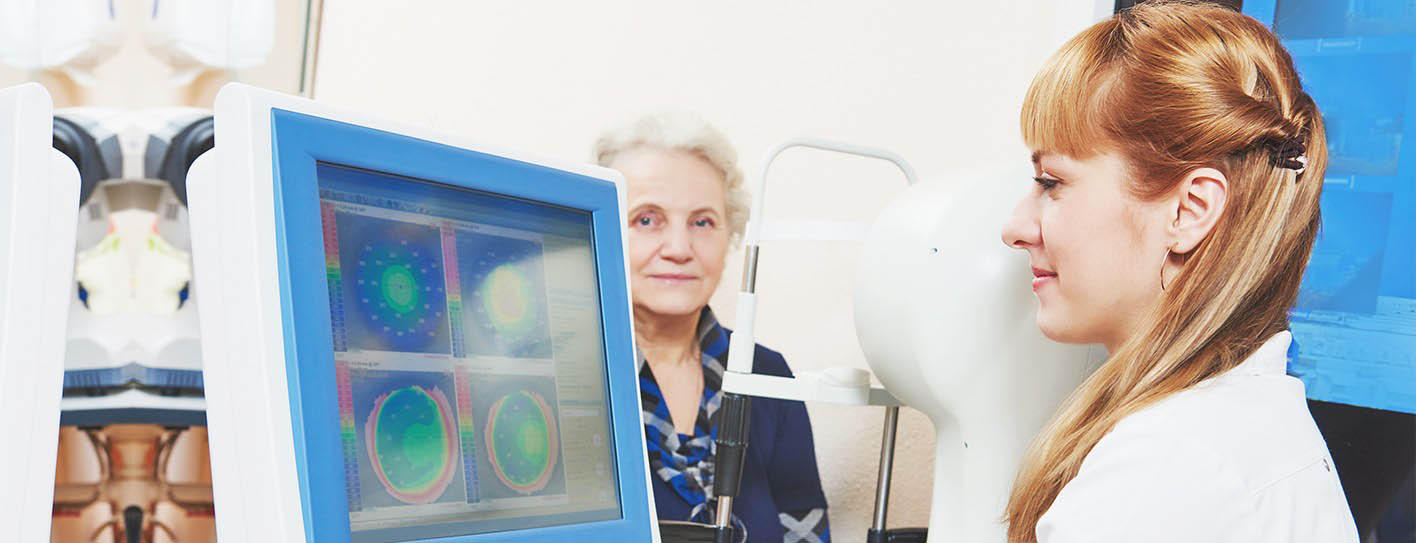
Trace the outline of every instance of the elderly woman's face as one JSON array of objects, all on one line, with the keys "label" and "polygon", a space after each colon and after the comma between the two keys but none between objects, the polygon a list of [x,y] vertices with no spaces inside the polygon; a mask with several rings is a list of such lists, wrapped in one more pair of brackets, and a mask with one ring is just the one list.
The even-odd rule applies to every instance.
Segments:
[{"label": "elderly woman's face", "polygon": [[610,166],[623,173],[627,181],[628,215],[628,248],[632,291],[635,309],[666,316],[680,316],[698,312],[706,305],[720,280],[731,238],[726,218],[724,175],[702,157],[683,151],[644,147],[620,154]]}]

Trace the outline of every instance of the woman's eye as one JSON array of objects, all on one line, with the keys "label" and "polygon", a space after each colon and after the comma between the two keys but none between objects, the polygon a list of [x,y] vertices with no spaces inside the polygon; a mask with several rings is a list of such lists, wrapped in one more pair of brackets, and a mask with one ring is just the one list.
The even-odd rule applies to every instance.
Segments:
[{"label": "woman's eye", "polygon": [[1044,192],[1049,191],[1057,186],[1061,181],[1053,178],[1038,176],[1032,179],[1041,187]]},{"label": "woman's eye", "polygon": [[647,214],[639,216],[634,219],[633,223],[638,226],[652,226],[654,223],[653,217]]},{"label": "woman's eye", "polygon": [[704,218],[700,218],[693,221],[693,224],[695,227],[706,228],[712,227],[714,224],[711,219]]}]

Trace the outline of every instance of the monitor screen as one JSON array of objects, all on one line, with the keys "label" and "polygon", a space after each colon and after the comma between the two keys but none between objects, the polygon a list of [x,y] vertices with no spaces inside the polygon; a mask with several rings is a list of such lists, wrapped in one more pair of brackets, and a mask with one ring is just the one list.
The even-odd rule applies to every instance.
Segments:
[{"label": "monitor screen", "polygon": [[1303,380],[1310,399],[1406,413],[1416,413],[1416,317],[1416,243],[1411,234],[1416,231],[1416,138],[1405,137],[1416,72],[1416,6],[1408,2],[1333,2],[1326,0],[1276,0],[1246,3],[1246,11],[1262,21],[1268,21],[1292,55],[1305,87],[1323,113],[1329,158],[1321,202],[1322,223],[1290,322],[1295,342],[1288,371]]},{"label": "monitor screen", "polygon": [[321,162],[316,165],[325,246],[338,404],[349,512],[353,541],[384,541],[516,530],[621,518],[610,423],[605,354],[590,213],[406,177]]},{"label": "monitor screen", "polygon": [[1409,37],[1416,33],[1416,6],[1401,0],[1360,0],[1341,2],[1330,0],[1271,0],[1273,28],[1284,40],[1325,38],[1332,39],[1389,37]]}]

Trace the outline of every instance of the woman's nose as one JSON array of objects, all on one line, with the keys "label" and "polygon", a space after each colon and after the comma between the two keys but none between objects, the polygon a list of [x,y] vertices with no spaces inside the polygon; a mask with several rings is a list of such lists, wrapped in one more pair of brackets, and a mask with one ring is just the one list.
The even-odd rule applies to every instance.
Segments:
[{"label": "woman's nose", "polygon": [[684,262],[693,258],[692,244],[687,229],[683,228],[672,228],[667,234],[663,242],[660,252],[661,257],[674,262]]},{"label": "woman's nose", "polygon": [[1031,206],[1026,198],[1018,203],[1013,212],[1006,222],[1002,231],[1002,240],[1005,245],[1014,248],[1023,249],[1040,244],[1040,228]]}]

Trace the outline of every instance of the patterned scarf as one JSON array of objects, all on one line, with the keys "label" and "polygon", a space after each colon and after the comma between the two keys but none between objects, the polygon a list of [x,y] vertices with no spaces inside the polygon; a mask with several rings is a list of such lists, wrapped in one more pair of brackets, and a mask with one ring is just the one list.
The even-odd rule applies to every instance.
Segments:
[{"label": "patterned scarf", "polygon": [[704,380],[703,393],[692,436],[677,434],[662,393],[648,365],[644,364],[640,369],[639,378],[648,457],[651,470],[694,508],[706,504],[710,498],[713,483],[716,429],[712,422],[722,398],[721,385],[725,368],[718,359],[726,357],[729,343],[727,335],[721,327],[710,309],[705,307],[700,315],[697,329]]}]

